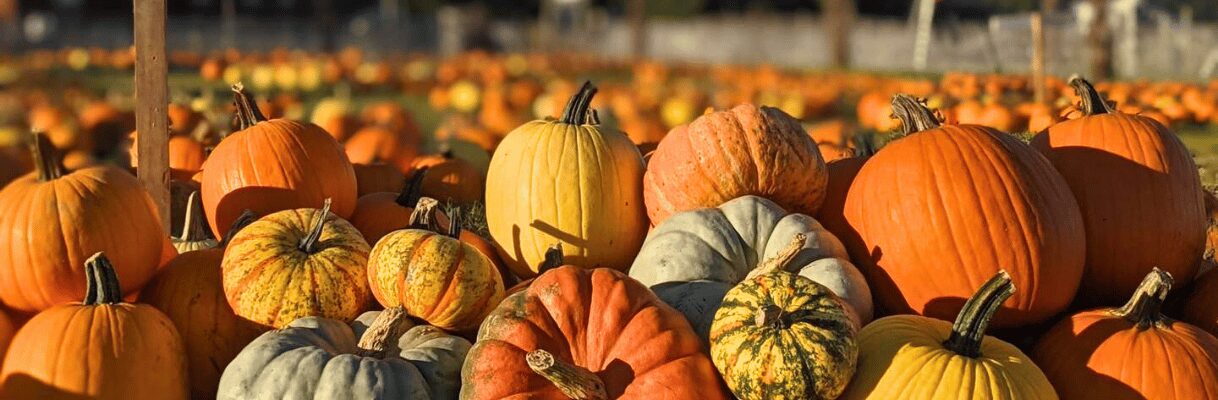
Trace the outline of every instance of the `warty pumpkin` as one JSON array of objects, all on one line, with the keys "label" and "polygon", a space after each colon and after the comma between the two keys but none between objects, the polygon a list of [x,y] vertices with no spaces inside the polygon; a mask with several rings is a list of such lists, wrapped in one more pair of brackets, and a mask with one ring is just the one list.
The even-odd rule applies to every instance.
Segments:
[{"label": "warty pumpkin", "polygon": [[430,198],[422,198],[413,211],[409,229],[398,230],[385,235],[372,249],[368,262],[368,278],[373,295],[382,306],[389,307],[403,306],[409,314],[443,329],[467,332],[473,331],[504,297],[504,282],[495,264],[477,248],[460,240],[460,224],[456,221],[450,221],[448,231],[438,232],[435,217],[437,202]]},{"label": "warty pumpkin", "polygon": [[341,147],[326,132],[314,125],[281,119],[266,120],[242,85],[238,84],[233,87],[237,109],[237,116],[243,128],[225,138],[212,152],[203,171],[202,190],[205,212],[215,237],[219,238],[230,229],[232,221],[247,208],[259,215],[267,215],[278,211],[318,205],[326,198],[333,198],[333,212],[343,218],[349,217],[354,209],[357,198],[357,185],[353,169]]},{"label": "warty pumpkin", "polygon": [[798,233],[782,252],[758,266],[749,277],[728,291],[716,313],[710,332],[710,352],[714,363],[738,399],[835,399],[845,388],[854,372],[858,354],[856,339],[857,322],[843,301],[827,288],[807,278],[784,271],[803,248],[806,236]]},{"label": "warty pumpkin", "polygon": [[31,147],[37,171],[16,180],[0,191],[0,250],[0,299],[7,307],[25,313],[35,312],[60,304],[78,300],[86,292],[84,261],[97,251],[106,251],[124,277],[122,291],[127,294],[144,285],[156,272],[168,234],[164,231],[151,198],[137,179],[126,171],[110,166],[98,166],[67,172],[60,162],[56,151],[44,135],[36,134]]},{"label": "warty pumpkin", "polygon": [[466,339],[447,334],[434,326],[413,324],[400,306],[377,312],[365,312],[349,325],[344,321],[315,317],[305,317],[294,321],[282,329],[265,333],[247,346],[226,368],[220,382],[219,400],[300,398],[315,399],[456,399],[459,389],[461,368],[471,345]]},{"label": "warty pumpkin", "polygon": [[21,328],[13,339],[0,371],[0,399],[23,399],[80,398],[122,400],[136,398],[188,399],[187,368],[182,341],[172,323],[164,314],[149,305],[125,303],[115,269],[103,253],[97,253],[85,262],[87,289],[82,302],[58,305],[38,313]]},{"label": "warty pumpkin", "polygon": [[1183,286],[1196,275],[1197,259],[1204,249],[1206,218],[1197,168],[1190,153],[1177,136],[1160,124],[1142,116],[1126,114],[1113,110],[1087,81],[1077,77],[1069,81],[1081,99],[1082,117],[1056,124],[1033,139],[1032,145],[1047,157],[1061,174],[1077,199],[1086,231],[1086,266],[1079,292],[1080,303],[1087,305],[1111,305],[1119,302],[1137,287],[1141,278],[1156,265],[1176,277]]},{"label": "warty pumpkin", "polygon": [[858,337],[859,355],[855,376],[840,399],[849,400],[861,399],[912,400],[939,398],[1011,400],[1057,399],[1054,389],[1037,366],[1015,346],[985,334],[987,326],[1004,301],[1016,292],[1011,277],[1003,270],[981,286],[965,304],[953,323],[915,315],[899,315],[882,318],[863,328]]},{"label": "warty pumpkin", "polygon": [[486,179],[482,172],[469,162],[454,156],[452,152],[446,150],[437,155],[428,155],[415,159],[411,166],[415,169],[428,168],[427,174],[422,178],[420,191],[422,195],[444,201],[464,205],[483,201]]},{"label": "warty pumpkin", "polygon": [[462,370],[461,398],[467,400],[510,398],[645,399],[696,399],[711,400],[728,398],[710,360],[687,322],[653,295],[645,286],[613,269],[563,266],[543,272],[524,290],[506,298],[484,322]]},{"label": "warty pumpkin", "polygon": [[516,129],[503,140],[494,153],[487,177],[487,188],[486,217],[489,230],[503,260],[519,276],[528,278],[538,273],[531,269],[543,260],[545,249],[555,243],[562,243],[566,260],[572,264],[589,268],[599,266],[623,269],[629,264],[642,242],[647,226],[641,184],[643,173],[642,159],[636,147],[621,133],[601,128],[589,108],[596,89],[589,81],[569,102],[561,118],[532,121]]},{"label": "warty pumpkin", "polygon": [[1160,308],[1172,286],[1172,275],[1155,267],[1144,279],[1124,307],[1099,309],[1077,313],[1064,319],[1048,331],[1037,344],[1033,356],[1063,398],[1116,400],[1133,399],[1211,399],[1218,397],[1218,338],[1193,325],[1173,320],[1161,314]]},{"label": "warty pumpkin", "polygon": [[322,209],[299,209],[282,211],[263,217],[240,230],[235,237],[229,239],[222,262],[223,284],[226,298],[237,315],[263,325],[280,328],[301,317],[314,316],[350,321],[364,311],[370,298],[366,270],[370,246],[350,223],[330,213],[331,201],[327,198]]},{"label": "warty pumpkin", "polygon": [[1014,295],[999,312],[993,324],[1004,328],[1043,321],[1068,307],[1082,274],[1085,241],[1082,218],[1069,188],[1044,157],[1011,135],[978,125],[941,125],[931,111],[909,95],[897,95],[893,100],[893,111],[901,120],[907,136],[889,143],[862,166],[849,190],[843,213],[853,233],[843,237],[852,257],[867,276],[880,307],[891,313],[913,313],[941,319],[951,319],[975,288],[1000,268],[1008,270],[1016,285],[1024,289]]},{"label": "warty pumpkin", "polygon": [[731,109],[703,115],[690,123],[673,129],[659,144],[649,161],[644,179],[644,194],[648,215],[652,224],[657,226],[674,213],[705,207],[715,207],[729,200],[746,195],[762,196],[772,200],[786,209],[805,214],[814,214],[823,202],[828,178],[824,161],[815,144],[795,119],[778,109],[744,104]]},{"label": "warty pumpkin", "polygon": [[[236,315],[227,300],[223,289],[221,267],[225,244],[221,243],[217,246],[184,253],[172,259],[140,292],[139,299],[165,313],[175,326],[182,338],[188,364],[191,398],[210,399],[216,397],[218,383],[225,366],[248,344],[266,329],[258,324]],[[251,212],[243,214],[233,225],[232,232],[225,236],[230,237],[257,218]]]},{"label": "warty pumpkin", "polygon": [[743,196],[713,208],[700,209],[676,214],[652,230],[629,271],[631,277],[648,286],[664,301],[682,313],[704,340],[708,338],[712,322],[723,298],[730,289],[743,280],[763,261],[777,256],[797,234],[806,238],[794,259],[783,265],[787,270],[826,285],[849,304],[850,314],[859,327],[872,319],[871,293],[863,276],[850,262],[843,244],[814,219],[806,215],[787,212],[773,202],[757,196]]},{"label": "warty pumpkin", "polygon": [[1181,320],[1201,328],[1213,335],[1218,336],[1218,274],[1217,270],[1211,270],[1197,277],[1192,286],[1191,293],[1185,298],[1181,316]]},{"label": "warty pumpkin", "polygon": [[173,246],[179,254],[216,247],[219,243],[216,239],[210,238],[203,221],[205,217],[203,214],[199,191],[192,191],[189,196],[186,207],[186,213],[182,232],[180,236],[171,238]]}]

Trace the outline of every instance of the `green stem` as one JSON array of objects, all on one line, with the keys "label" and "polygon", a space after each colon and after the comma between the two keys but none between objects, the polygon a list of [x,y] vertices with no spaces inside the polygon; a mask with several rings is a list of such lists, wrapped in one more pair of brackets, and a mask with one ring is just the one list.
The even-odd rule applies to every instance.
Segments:
[{"label": "green stem", "polygon": [[939,127],[941,123],[932,110],[925,106],[925,103],[912,96],[905,94],[896,94],[891,102],[893,115],[900,120],[903,133],[908,134],[933,129]]},{"label": "green stem", "polygon": [[1072,76],[1068,83],[1075,91],[1080,98],[1080,109],[1086,116],[1113,113],[1114,111],[1110,106],[1103,98],[1093,85],[1086,80],[1078,76]]},{"label": "green stem", "polygon": [[1127,303],[1122,307],[1115,310],[1115,314],[1135,324],[1139,330],[1144,330],[1168,320],[1166,316],[1162,315],[1160,311],[1163,303],[1174,282],[1173,277],[1168,273],[1156,267],[1143,280]]},{"label": "green stem", "polygon": [[300,244],[299,249],[304,252],[310,254],[315,253],[317,244],[320,240],[321,234],[331,208],[332,199],[328,198],[324,200],[324,204],[308,236],[303,239]]},{"label": "green stem", "polygon": [[236,108],[236,118],[239,124],[239,129],[243,130],[253,126],[268,119],[261,112],[253,98],[253,95],[246,90],[242,83],[238,82],[231,87],[234,94],[234,104]]},{"label": "green stem", "polygon": [[967,300],[952,327],[951,335],[943,344],[947,349],[964,356],[972,358],[981,357],[981,345],[989,323],[1002,304],[1015,293],[1015,287],[1007,271],[1001,271],[983,284],[977,292]]},{"label": "green stem", "polygon": [[123,301],[122,292],[117,276],[111,263],[103,252],[97,252],[85,262],[85,268],[87,283],[86,294],[82,304],[87,305],[117,304]]},{"label": "green stem", "polygon": [[587,124],[590,116],[588,111],[592,100],[598,90],[590,81],[586,81],[579,91],[569,101],[565,107],[560,121],[567,124],[582,125]]},{"label": "green stem", "polygon": [[63,166],[61,156],[49,139],[44,133],[36,131],[32,133],[33,140],[30,146],[31,152],[38,175],[39,182],[48,182],[59,178],[66,173],[66,168]]},{"label": "green stem", "polygon": [[407,181],[405,186],[395,201],[400,207],[413,207],[419,202],[421,195],[422,182],[429,167],[423,167],[414,171]]}]

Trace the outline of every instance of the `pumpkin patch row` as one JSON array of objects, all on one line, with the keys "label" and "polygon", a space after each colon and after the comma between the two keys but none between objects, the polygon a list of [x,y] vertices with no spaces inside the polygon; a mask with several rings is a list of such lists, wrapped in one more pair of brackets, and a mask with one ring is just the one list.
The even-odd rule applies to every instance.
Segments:
[{"label": "pumpkin patch row", "polygon": [[[313,123],[269,117],[244,85],[233,85],[236,129],[173,179],[183,193],[174,216],[158,216],[149,197],[128,170],[104,163],[72,169],[47,133],[34,133],[30,148],[35,170],[0,189],[0,228],[0,381],[0,398],[421,398],[923,399],[939,397],[1015,399],[1218,398],[1218,307],[1214,307],[1216,272],[1203,272],[1209,214],[1194,162],[1176,135],[1154,119],[1117,110],[1085,79],[1070,79],[1078,112],[1026,141],[996,127],[963,124],[929,107],[932,100],[899,93],[887,101],[899,129],[878,146],[873,135],[842,135],[836,160],[784,109],[745,103],[707,112],[666,132],[645,158],[637,142],[602,121],[591,81],[578,88],[555,117],[520,123],[495,142],[486,173],[452,153],[420,155],[422,137],[403,107],[386,102],[367,108],[364,127],[347,137]],[[160,218],[181,219],[180,236],[163,231]],[[642,69],[638,80],[659,73]]]}]

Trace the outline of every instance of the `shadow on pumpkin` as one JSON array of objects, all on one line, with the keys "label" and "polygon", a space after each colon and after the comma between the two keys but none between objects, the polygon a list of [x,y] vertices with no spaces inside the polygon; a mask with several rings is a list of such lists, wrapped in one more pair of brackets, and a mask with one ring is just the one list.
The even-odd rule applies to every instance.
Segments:
[{"label": "shadow on pumpkin", "polygon": [[621,396],[626,388],[636,379],[635,372],[631,366],[625,362],[619,359],[613,359],[604,369],[596,374],[602,378],[605,387],[610,398],[617,398]]},{"label": "shadow on pumpkin", "polygon": [[[1089,326],[1081,332],[1074,333],[1072,343],[1076,344],[1069,349],[1076,357],[1067,357],[1063,354],[1052,354],[1046,355],[1055,359],[1055,365],[1063,371],[1073,371],[1068,373],[1074,379],[1084,378],[1086,381],[1058,382],[1051,381],[1059,394],[1068,399],[1071,394],[1077,396],[1085,393],[1095,395],[1088,397],[1111,399],[1141,399],[1146,398],[1130,386],[1111,377],[1094,372],[1087,365],[1091,357],[1103,338],[1111,337],[1114,333],[1130,329],[1130,324],[1126,320],[1118,319],[1105,319]],[[1066,326],[1060,328],[1073,332],[1075,329],[1071,320],[1067,319],[1061,323]],[[1082,392],[1068,393],[1062,390],[1068,385]]]},{"label": "shadow on pumpkin", "polygon": [[8,400],[27,399],[84,400],[94,399],[93,397],[78,393],[73,393],[50,385],[27,374],[15,374],[5,378],[4,382],[0,383],[0,399]]},{"label": "shadow on pumpkin", "polygon": [[320,201],[315,204],[302,204],[301,195],[295,191],[281,188],[254,186],[246,186],[228,193],[222,198],[217,206],[214,218],[217,224],[211,228],[217,239],[221,239],[228,231],[232,223],[244,210],[249,209],[260,217],[268,215],[278,211],[302,208],[319,208],[323,205]]}]

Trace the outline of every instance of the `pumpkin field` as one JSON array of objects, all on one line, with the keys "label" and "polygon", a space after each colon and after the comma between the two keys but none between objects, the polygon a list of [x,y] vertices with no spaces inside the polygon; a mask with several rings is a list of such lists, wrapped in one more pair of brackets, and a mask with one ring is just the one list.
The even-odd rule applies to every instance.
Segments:
[{"label": "pumpkin field", "polygon": [[1039,102],[1030,75],[964,72],[916,74],[610,59],[586,54],[465,52],[449,57],[414,54],[374,57],[354,47],[331,53],[289,50],[168,53],[168,216],[137,176],[140,161],[132,73],[136,58],[132,50],[75,47],[0,58],[0,399],[1104,399],[1218,399],[1218,273],[1213,270],[1218,234],[1218,81],[1088,80],[1086,76],[1048,76]]}]

